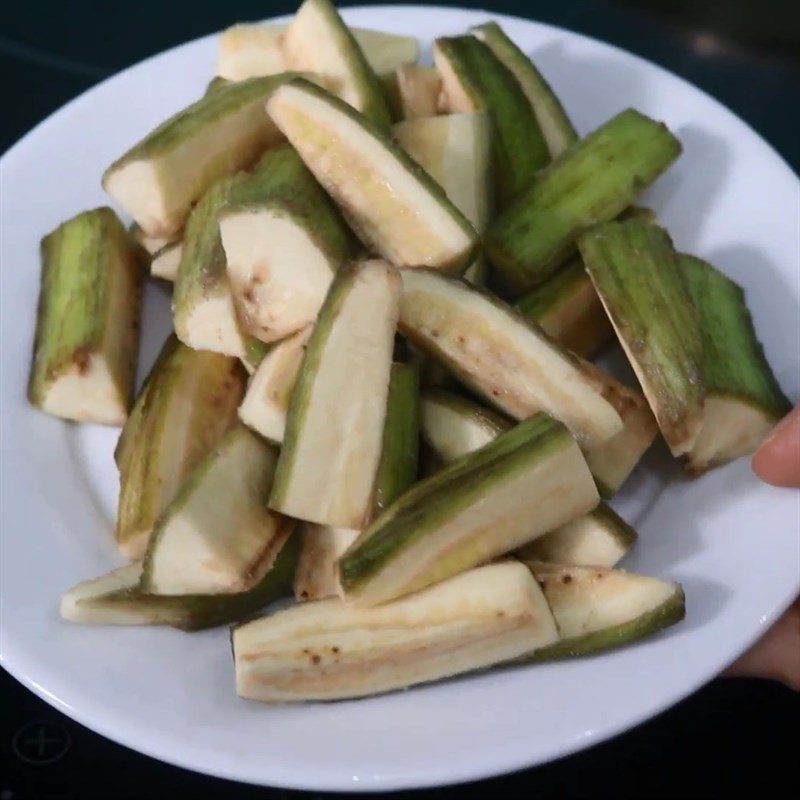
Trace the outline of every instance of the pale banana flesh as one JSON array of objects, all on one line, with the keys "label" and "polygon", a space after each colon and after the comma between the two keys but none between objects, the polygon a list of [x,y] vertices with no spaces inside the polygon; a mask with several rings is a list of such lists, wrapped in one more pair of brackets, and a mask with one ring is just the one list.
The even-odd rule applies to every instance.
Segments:
[{"label": "pale banana flesh", "polygon": [[462,574],[405,599],[371,609],[352,608],[335,599],[305,603],[243,625],[233,631],[237,692],[241,697],[270,702],[342,699],[389,691],[468,672],[511,660],[533,648],[543,647],[558,640],[555,623],[541,591],[524,564],[505,562],[482,567]]}]

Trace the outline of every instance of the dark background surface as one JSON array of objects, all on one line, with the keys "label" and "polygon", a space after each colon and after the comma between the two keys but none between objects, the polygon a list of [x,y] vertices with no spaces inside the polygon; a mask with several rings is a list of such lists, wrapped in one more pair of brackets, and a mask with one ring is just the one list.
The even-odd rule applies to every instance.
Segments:
[{"label": "dark background surface", "polygon": [[[460,0],[436,0],[441,5],[473,7],[532,18],[602,39],[656,62],[701,87],[745,119],[769,141],[796,170],[800,170],[800,4],[795,0]],[[4,149],[58,107],[102,79],[157,52],[219,30],[237,21],[257,20],[294,11],[298,0],[228,0],[222,3],[211,0],[73,0],[69,2],[5,2],[0,13],[0,73],[7,93],[0,118],[0,151]]]},{"label": "dark background surface", "polygon": [[[421,792],[417,796],[459,799],[468,796],[605,797],[784,797],[797,790],[800,695],[768,682],[724,679],[715,681],[668,712],[629,733],[584,752],[543,767],[468,786]],[[795,0],[628,0],[511,0],[471,2],[440,4],[469,6],[525,16],[603,39],[659,63],[714,95],[761,133],[796,170],[800,170],[800,4]],[[145,0],[124,3],[75,0],[68,2],[5,3],[0,14],[0,72],[5,96],[0,121],[0,150],[5,150],[44,117],[103,78],[152,54],[242,20],[257,19],[292,11],[296,3],[247,0],[176,2]],[[0,732],[2,736],[0,800],[219,798],[230,800],[303,796],[299,793],[251,787],[201,776],[149,759],[99,737],[43,703],[0,671]]]}]

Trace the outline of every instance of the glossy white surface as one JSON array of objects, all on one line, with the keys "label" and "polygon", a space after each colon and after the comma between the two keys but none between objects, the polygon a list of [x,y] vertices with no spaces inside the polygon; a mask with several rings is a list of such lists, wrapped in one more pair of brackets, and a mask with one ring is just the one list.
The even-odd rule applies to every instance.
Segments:
[{"label": "glossy white surface", "polygon": [[[575,751],[632,726],[673,703],[711,678],[757,637],[797,592],[800,581],[800,494],[758,484],[745,460],[689,483],[658,447],[616,504],[639,528],[642,540],[625,566],[683,582],[687,596],[687,621],[654,640],[594,658],[496,672],[364,701],[297,707],[266,707],[236,698],[227,630],[190,635],[165,629],[102,629],[65,624],[57,618],[60,591],[121,563],[111,535],[118,482],[111,454],[118,431],[63,423],[30,409],[24,398],[38,287],[38,239],[80,209],[108,202],[98,183],[102,169],[156,123],[201,94],[215,64],[215,36],[158,55],[98,86],[47,119],[6,154],[1,163],[2,441],[2,537],[0,541],[0,623],[3,666],[47,701],[98,732],[145,753],[199,771],[256,783],[323,790],[393,789],[468,780],[525,767]],[[797,177],[753,131],[710,97],[651,64],[594,40],[521,19],[500,18],[508,33],[536,58],[583,132],[630,105],[666,121],[685,143],[683,158],[645,197],[667,224],[678,246],[710,259],[746,287],[760,335],[785,390],[797,398],[800,284],[800,188]],[[415,7],[347,9],[345,19],[356,25],[418,35],[428,44],[435,35],[453,34],[486,19],[485,13]],[[167,294],[151,285],[147,300],[142,368],[149,366],[169,324]]]}]

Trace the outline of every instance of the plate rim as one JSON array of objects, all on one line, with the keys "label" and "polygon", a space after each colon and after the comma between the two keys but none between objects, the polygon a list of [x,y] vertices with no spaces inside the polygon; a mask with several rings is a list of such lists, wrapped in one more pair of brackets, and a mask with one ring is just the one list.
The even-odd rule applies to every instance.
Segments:
[{"label": "plate rim", "polygon": [[[219,765],[206,766],[190,759],[191,750],[171,751],[166,755],[126,734],[127,728],[112,731],[112,723],[100,713],[87,712],[71,706],[39,684],[10,659],[7,636],[3,636],[0,651],[0,666],[41,699],[80,724],[121,745],[160,761],[203,774],[254,785],[321,791],[383,791],[456,785],[534,767],[568,756],[633,729],[684,699],[711,680],[735,659],[716,658],[717,668],[710,674],[687,683],[670,697],[628,714],[625,720],[593,733],[589,742],[577,738],[567,745],[561,744],[527,757],[513,758],[495,766],[461,765],[457,779],[443,775],[374,777],[345,785],[328,777],[306,781],[303,776],[282,776],[269,784],[254,776],[248,777]],[[723,103],[701,88],[659,64],[616,45],[565,27],[511,14],[493,12],[485,9],[429,4],[350,5],[341,9],[345,19],[349,14],[379,10],[409,14],[434,11],[457,14],[482,15],[505,23],[534,25],[547,34],[556,36],[566,33],[582,42],[606,48],[616,56],[634,60],[637,67],[645,67],[697,93],[747,131],[800,186],[800,178],[788,161],[755,129]],[[219,35],[218,30],[156,53],[105,78],[62,105],[24,134],[0,156],[0,170],[28,145],[29,140],[40,133],[59,115],[84,102],[107,84],[155,60]],[[760,626],[751,636],[743,637],[740,653],[750,647],[793,601],[800,588],[800,575],[785,603],[759,620]],[[292,14],[265,18],[261,22],[280,22],[290,19]],[[16,651],[24,653],[26,646],[17,644]]]}]

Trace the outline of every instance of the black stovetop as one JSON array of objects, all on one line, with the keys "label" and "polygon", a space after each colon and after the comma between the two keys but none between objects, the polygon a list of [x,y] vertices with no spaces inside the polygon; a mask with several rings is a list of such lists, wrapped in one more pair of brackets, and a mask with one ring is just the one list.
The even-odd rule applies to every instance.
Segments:
[{"label": "black stovetop", "polygon": [[[797,782],[800,695],[776,684],[758,680],[718,679],[666,713],[617,738],[551,764],[499,778],[461,786],[412,793],[418,799],[463,800],[470,797],[588,798],[786,797]],[[4,737],[0,779],[0,800],[274,800],[324,795],[255,787],[200,775],[153,760],[105,739],[58,713],[0,670],[0,691]]]}]

